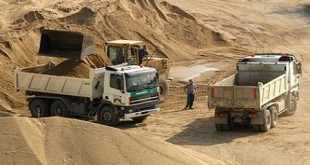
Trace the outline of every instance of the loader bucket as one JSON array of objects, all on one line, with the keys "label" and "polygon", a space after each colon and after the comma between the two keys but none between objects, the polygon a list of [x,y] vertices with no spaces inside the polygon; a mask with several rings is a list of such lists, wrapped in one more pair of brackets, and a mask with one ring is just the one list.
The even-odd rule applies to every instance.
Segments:
[{"label": "loader bucket", "polygon": [[95,45],[92,38],[90,36],[86,36],[81,33],[77,32],[62,31],[54,30],[47,30],[43,29],[41,35],[40,47],[39,50],[38,55],[45,56],[56,57],[60,57],[72,59],[80,59],[87,55],[94,54],[95,52]]}]

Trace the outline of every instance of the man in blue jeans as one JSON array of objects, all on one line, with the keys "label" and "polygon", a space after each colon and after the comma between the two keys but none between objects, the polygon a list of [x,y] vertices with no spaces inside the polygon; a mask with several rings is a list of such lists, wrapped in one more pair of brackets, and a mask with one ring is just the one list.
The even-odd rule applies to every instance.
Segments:
[{"label": "man in blue jeans", "polygon": [[188,83],[184,86],[184,90],[187,94],[187,103],[184,109],[193,109],[193,104],[195,97],[195,93],[197,92],[197,88],[196,83],[195,85],[192,79],[190,79],[189,82],[190,83]]}]

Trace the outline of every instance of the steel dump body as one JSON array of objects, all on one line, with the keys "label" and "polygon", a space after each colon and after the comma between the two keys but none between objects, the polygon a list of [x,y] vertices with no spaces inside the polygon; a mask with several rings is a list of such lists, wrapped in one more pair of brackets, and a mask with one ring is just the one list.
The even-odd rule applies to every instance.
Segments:
[{"label": "steel dump body", "polygon": [[96,85],[98,82],[102,84],[103,82],[103,74],[99,73],[105,69],[90,69],[89,78],[81,78],[62,76],[58,76],[43,74],[46,71],[52,68],[55,64],[49,63],[49,64],[32,67],[22,68],[17,68],[15,71],[15,90],[22,90],[35,92],[55,94],[74,96],[89,98],[91,100],[98,98],[102,96],[103,88],[96,88]]},{"label": "steel dump body", "polygon": [[209,85],[208,90],[208,103],[209,107],[231,108],[234,109],[253,109],[260,110],[269,102],[287,92],[289,87],[288,82],[288,75],[286,72],[286,68],[288,68],[288,62],[261,62],[247,63],[239,62],[237,66],[238,73],[231,76],[213,85]]}]

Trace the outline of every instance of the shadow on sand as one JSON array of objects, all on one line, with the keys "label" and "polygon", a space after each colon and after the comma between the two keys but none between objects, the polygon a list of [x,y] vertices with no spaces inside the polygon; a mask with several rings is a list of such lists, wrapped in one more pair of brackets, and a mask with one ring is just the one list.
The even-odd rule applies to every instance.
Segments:
[{"label": "shadow on sand", "polygon": [[218,132],[215,130],[213,118],[209,117],[210,118],[197,119],[191,123],[185,126],[186,127],[183,131],[168,139],[167,141],[174,144],[181,145],[204,145],[208,146],[213,145],[225,143],[227,143],[239,138],[252,136],[256,136],[261,133],[253,131],[251,126],[247,125],[242,125],[234,126],[230,131]]}]

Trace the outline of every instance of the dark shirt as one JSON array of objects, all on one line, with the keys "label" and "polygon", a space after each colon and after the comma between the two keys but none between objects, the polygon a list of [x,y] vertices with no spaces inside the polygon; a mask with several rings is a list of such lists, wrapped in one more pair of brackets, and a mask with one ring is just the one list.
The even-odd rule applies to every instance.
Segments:
[{"label": "dark shirt", "polygon": [[142,49],[140,49],[139,52],[139,64],[143,63],[142,62],[142,59],[149,54],[148,53],[146,50]]},{"label": "dark shirt", "polygon": [[197,90],[196,84],[192,83],[194,84],[188,83],[184,86],[184,90],[185,88],[188,94],[194,94],[198,91]]}]

